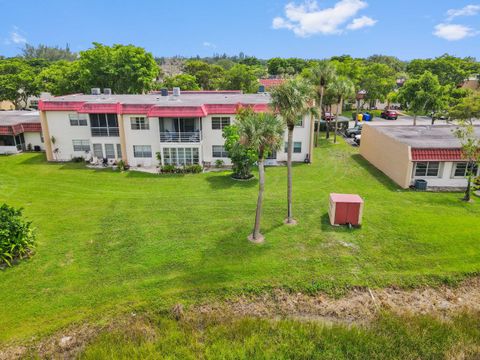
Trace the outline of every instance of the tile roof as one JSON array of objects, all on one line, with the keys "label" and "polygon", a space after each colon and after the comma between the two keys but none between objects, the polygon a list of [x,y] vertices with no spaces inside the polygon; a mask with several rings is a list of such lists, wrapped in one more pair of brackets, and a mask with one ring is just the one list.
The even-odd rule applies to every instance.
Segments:
[{"label": "tile roof", "polygon": [[429,149],[421,148],[411,148],[412,161],[459,161],[464,160],[461,148],[433,148]]},{"label": "tile roof", "polygon": [[0,111],[0,135],[16,135],[25,132],[41,132],[41,127],[39,115],[38,111]]},{"label": "tile roof", "polygon": [[267,88],[269,88],[277,86],[282,84],[287,80],[283,79],[259,79],[259,83]]}]

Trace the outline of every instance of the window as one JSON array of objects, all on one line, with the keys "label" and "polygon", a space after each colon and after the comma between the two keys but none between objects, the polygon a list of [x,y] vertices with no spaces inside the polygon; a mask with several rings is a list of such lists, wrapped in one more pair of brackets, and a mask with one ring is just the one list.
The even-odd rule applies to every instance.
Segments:
[{"label": "window", "polygon": [[276,160],[277,156],[277,152],[276,151],[272,151],[270,152],[269,152],[266,158],[267,159],[272,160]]},{"label": "window", "polygon": [[99,158],[103,158],[103,153],[102,144],[93,144],[93,152],[95,157]]},{"label": "window", "polygon": [[73,144],[73,150],[76,151],[82,151],[86,152],[90,151],[90,145],[89,140],[72,140]]},{"label": "window", "polygon": [[228,157],[228,154],[226,150],[225,152],[224,146],[214,145],[212,147],[212,157],[217,158],[223,158]]},{"label": "window", "polygon": [[190,165],[199,163],[199,148],[194,148],[187,147],[185,148],[163,148],[163,156],[164,164],[173,165]]},{"label": "window", "polygon": [[148,119],[147,119],[144,117],[132,117],[130,118],[131,124],[131,129],[134,130],[149,130],[149,124]]},{"label": "window", "polygon": [[438,162],[416,162],[415,169],[415,176],[418,177],[424,176],[429,177],[438,177],[440,168],[440,163]]},{"label": "window", "polygon": [[116,114],[90,114],[91,134],[95,137],[110,137],[119,136],[119,132],[117,116]]},{"label": "window", "polygon": [[[466,162],[456,162],[455,165],[454,177],[464,177],[468,175],[467,169],[468,167],[468,163]],[[474,164],[473,165],[473,172],[472,170],[473,175],[476,175],[478,172],[478,165]]]},{"label": "window", "polygon": [[86,126],[88,125],[87,118],[87,114],[69,114],[70,125],[73,126]]},{"label": "window", "polygon": [[303,127],[303,117],[299,119],[298,120],[295,126],[298,127]]},{"label": "window", "polygon": [[121,159],[122,157],[122,153],[121,144],[116,144],[117,156],[117,158]]},{"label": "window", "polygon": [[115,159],[115,149],[114,144],[105,144],[105,150],[106,158],[109,159]]},{"label": "window", "polygon": [[212,117],[212,129],[222,129],[225,127],[230,125],[230,117]]},{"label": "window", "polygon": [[[293,145],[293,153],[301,153],[302,151],[302,143],[300,142],[294,142]],[[285,142],[284,150],[286,154],[288,151],[288,142]]]},{"label": "window", "polygon": [[152,153],[151,146],[149,145],[135,145],[133,146],[134,152],[134,157],[139,158],[150,158],[152,157]]}]

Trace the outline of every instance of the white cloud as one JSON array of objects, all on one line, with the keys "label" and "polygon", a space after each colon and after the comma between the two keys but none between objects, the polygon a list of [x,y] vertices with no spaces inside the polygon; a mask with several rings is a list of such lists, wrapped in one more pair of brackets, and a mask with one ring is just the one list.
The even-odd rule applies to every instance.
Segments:
[{"label": "white cloud", "polygon": [[447,12],[447,20],[451,20],[456,17],[463,16],[472,16],[477,15],[480,11],[480,5],[468,5],[460,9],[449,9]]},{"label": "white cloud", "polygon": [[463,39],[467,37],[473,36],[477,34],[475,30],[467,26],[456,24],[450,24],[442,23],[435,26],[435,31],[432,33],[437,37],[445,39],[449,41],[455,41]]},{"label": "white cloud", "polygon": [[9,37],[6,39],[5,39],[4,43],[8,45],[13,43],[14,44],[25,44],[27,41],[26,37],[22,35],[20,29],[16,26],[14,26],[12,31],[9,33]]},{"label": "white cloud", "polygon": [[[327,8],[320,8],[316,0],[308,0],[301,4],[290,3],[285,6],[285,17],[274,17],[272,24],[273,29],[287,29],[291,30],[298,36],[305,37],[316,34],[322,34],[326,35],[339,34],[343,31],[343,25],[357,14],[361,10],[368,6],[367,2],[362,0],[339,0],[333,7]],[[368,18],[372,24],[364,25],[360,26],[351,24],[353,30],[366,26],[370,26],[374,24],[375,20]]]},{"label": "white cloud", "polygon": [[360,29],[364,27],[374,26],[377,22],[377,20],[375,20],[367,16],[363,16],[359,18],[355,18],[348,26],[347,24],[347,29],[352,30],[356,30]]},{"label": "white cloud", "polygon": [[202,45],[205,47],[212,48],[216,48],[216,45],[210,42],[204,41]]}]

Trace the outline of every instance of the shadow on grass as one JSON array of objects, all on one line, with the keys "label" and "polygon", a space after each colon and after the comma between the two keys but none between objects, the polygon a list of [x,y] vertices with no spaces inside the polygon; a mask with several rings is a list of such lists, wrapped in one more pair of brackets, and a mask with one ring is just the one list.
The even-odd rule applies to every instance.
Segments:
[{"label": "shadow on grass", "polygon": [[[46,157],[45,153],[39,152],[41,153],[36,153],[32,156],[30,156],[25,159],[21,162],[21,164],[28,165],[42,165],[49,164],[46,159]],[[27,154],[31,154],[33,153],[29,153]]]},{"label": "shadow on grass", "polygon": [[208,181],[212,189],[227,189],[232,187],[249,188],[254,187],[258,185],[258,179],[254,178],[247,180],[237,180],[232,178],[230,173],[225,174],[212,175],[207,178],[207,182]]},{"label": "shadow on grass", "polygon": [[323,232],[336,232],[351,233],[360,230],[360,227],[354,227],[350,228],[346,225],[336,226],[334,226],[330,224],[330,220],[328,212],[321,216],[321,228]]},{"label": "shadow on grass", "polygon": [[364,169],[368,171],[369,174],[373,177],[387,189],[391,191],[397,191],[402,189],[386,175],[375,167],[359,154],[354,154],[350,156],[354,161]]}]

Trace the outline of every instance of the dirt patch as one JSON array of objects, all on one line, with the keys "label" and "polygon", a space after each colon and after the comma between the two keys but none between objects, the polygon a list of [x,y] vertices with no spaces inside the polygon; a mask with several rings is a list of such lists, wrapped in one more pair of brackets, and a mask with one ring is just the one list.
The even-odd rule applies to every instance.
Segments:
[{"label": "dirt patch", "polygon": [[212,314],[230,317],[251,316],[269,318],[281,317],[311,320],[322,320],[328,322],[353,323],[365,323],[375,318],[381,310],[401,315],[417,315],[426,314],[446,318],[463,310],[480,311],[480,276],[465,281],[456,287],[445,286],[434,288],[428,287],[409,290],[390,288],[371,290],[373,289],[354,289],[342,298],[336,299],[323,294],[309,295],[301,293],[291,293],[281,290],[276,290],[270,293],[254,296],[243,296],[227,301],[198,305],[190,309],[188,313],[199,314]]},{"label": "dirt patch", "polygon": [[[378,316],[378,312],[385,311],[400,315],[431,315],[446,319],[463,311],[480,312],[480,276],[466,280],[455,287],[442,286],[434,288],[427,287],[408,290],[392,288],[378,289],[354,289],[342,298],[333,298],[323,294],[309,295],[301,293],[290,293],[283,290],[277,290],[260,295],[236,297],[230,300],[194,305],[185,310],[181,304],[177,304],[171,312],[172,317],[184,321],[196,321],[203,316],[208,317],[212,316],[220,320],[244,317],[257,317],[274,319],[287,318],[303,321],[320,321],[326,324],[340,323],[345,324],[367,324]],[[39,342],[16,346],[11,346],[0,351],[0,360],[18,359],[35,355],[42,358],[71,359],[81,352],[85,346],[101,333],[123,329],[145,336],[152,336],[155,332],[151,326],[147,315],[138,315],[133,313],[114,319],[108,325],[96,325],[88,324],[73,326]]]}]

